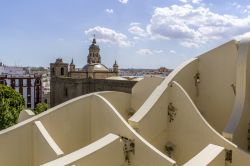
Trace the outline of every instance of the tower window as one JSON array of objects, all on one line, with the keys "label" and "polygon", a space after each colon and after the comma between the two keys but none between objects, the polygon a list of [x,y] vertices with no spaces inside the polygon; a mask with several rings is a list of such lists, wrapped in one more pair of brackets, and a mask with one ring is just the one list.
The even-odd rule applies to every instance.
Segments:
[{"label": "tower window", "polygon": [[41,83],[39,79],[36,79],[35,81],[35,85],[37,86],[41,85],[39,84]]},{"label": "tower window", "polygon": [[51,73],[52,72],[51,74],[54,75],[55,74],[55,70],[53,66],[52,69]]},{"label": "tower window", "polygon": [[64,75],[64,68],[61,68],[61,75]]}]

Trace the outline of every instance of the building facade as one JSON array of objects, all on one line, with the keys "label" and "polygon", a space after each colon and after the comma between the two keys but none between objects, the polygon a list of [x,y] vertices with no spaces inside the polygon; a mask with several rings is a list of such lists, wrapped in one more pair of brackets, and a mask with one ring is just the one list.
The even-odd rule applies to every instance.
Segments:
[{"label": "building facade", "polygon": [[16,76],[6,75],[4,76],[0,76],[0,83],[8,86],[11,87],[22,95],[25,101],[25,108],[34,109],[36,105],[37,104],[42,102],[42,92],[41,77],[39,76],[30,75],[28,76]]},{"label": "building facade", "polygon": [[95,37],[89,47],[89,52],[87,58],[87,63],[84,67],[80,68],[76,68],[72,58],[71,64],[66,63],[65,64],[61,58],[56,59],[55,63],[50,63],[50,73],[51,77],[50,84],[50,103],[52,107],[75,97],[85,94],[98,91],[108,91],[113,90],[125,92],[130,93],[132,88],[136,82],[136,81],[123,80],[119,79],[109,79],[112,78],[118,77],[119,71],[119,67],[116,61],[115,62],[112,69],[107,68],[104,64],[101,63],[100,47],[98,46]]},{"label": "building facade", "polygon": [[42,102],[42,86],[41,82],[42,76],[38,74],[31,74],[29,70],[30,69],[26,67],[8,66],[4,65],[1,61],[0,66],[0,84],[4,84],[10,87],[11,87],[22,95],[25,101],[25,108],[34,109],[36,105],[37,104]]}]

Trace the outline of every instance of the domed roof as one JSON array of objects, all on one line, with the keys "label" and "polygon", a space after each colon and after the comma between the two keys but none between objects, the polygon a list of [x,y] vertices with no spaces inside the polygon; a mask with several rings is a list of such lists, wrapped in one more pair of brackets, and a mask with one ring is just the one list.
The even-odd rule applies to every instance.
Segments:
[{"label": "domed roof", "polygon": [[89,48],[90,49],[95,49],[100,50],[99,46],[95,44],[91,44]]},{"label": "domed roof", "polygon": [[[92,63],[91,65],[95,66],[94,67],[94,71],[107,71],[108,73],[109,70],[106,66],[100,63]],[[88,70],[88,68],[90,64],[86,64],[83,68],[84,70]]]},{"label": "domed roof", "polygon": [[90,44],[89,50],[92,49],[100,50],[99,46],[96,44],[96,39],[94,37],[91,45]]}]

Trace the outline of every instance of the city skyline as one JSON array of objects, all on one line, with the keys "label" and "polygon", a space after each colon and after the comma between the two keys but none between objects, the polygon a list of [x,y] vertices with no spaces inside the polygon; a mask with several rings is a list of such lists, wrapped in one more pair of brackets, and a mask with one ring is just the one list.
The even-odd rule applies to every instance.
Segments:
[{"label": "city skyline", "polygon": [[0,2],[0,61],[7,65],[28,66],[41,66],[48,67],[50,62],[54,62],[56,58],[63,58],[64,61],[69,63],[73,57],[76,67],[83,67],[86,63],[87,59],[88,49],[94,34],[101,49],[102,62],[108,66],[112,66],[116,59],[120,68],[159,68],[161,65],[169,68],[174,68],[179,65],[184,61],[198,55],[223,42],[236,38],[242,38],[242,36],[250,36],[248,30],[250,26],[250,3],[244,0],[223,2],[200,0],[190,0],[168,1],[159,0],[155,1],[149,0],[110,0],[103,3],[96,0],[89,0],[61,1],[57,0],[51,1],[46,0],[38,2],[34,2],[27,0],[21,2],[15,1],[4,1]]}]

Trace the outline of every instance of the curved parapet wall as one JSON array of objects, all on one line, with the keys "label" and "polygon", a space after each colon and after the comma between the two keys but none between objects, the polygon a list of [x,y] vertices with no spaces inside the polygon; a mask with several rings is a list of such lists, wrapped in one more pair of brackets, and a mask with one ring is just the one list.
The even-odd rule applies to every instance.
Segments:
[{"label": "curved parapet wall", "polygon": [[[222,133],[233,110],[233,106],[235,98],[234,90],[236,83],[236,73],[238,53],[237,45],[236,41],[233,40],[222,45],[205,53],[198,57],[199,61],[198,70],[200,77],[200,81],[198,85],[199,93],[196,104],[199,110],[205,118],[210,124],[214,128],[220,133]],[[183,86],[187,92],[189,91]],[[183,84],[178,81],[181,85]]]},{"label": "curved parapet wall", "polygon": [[[0,155],[5,157],[0,157],[0,165],[17,166],[15,165],[24,166],[30,166],[43,164],[42,162],[46,161],[47,162],[52,159],[51,157],[57,158],[60,154],[51,155],[44,159],[45,154],[51,154],[53,148],[45,148],[48,144],[47,140],[40,137],[48,138],[43,136],[45,132],[35,132],[39,129],[34,129],[35,125],[35,121],[39,121],[42,123],[43,127],[49,135],[63,152],[65,154],[66,154],[75,150],[90,143],[89,125],[88,120],[88,116],[90,112],[90,104],[91,95],[86,95],[71,100],[71,101],[66,102],[38,115],[28,119],[13,126],[4,130],[0,131]],[[34,159],[34,152],[38,152],[37,155],[38,158]],[[36,142],[39,138],[41,142]],[[46,153],[42,156],[40,153]],[[43,159],[39,158],[40,155]],[[69,139],[71,142],[69,143]]]},{"label": "curved parapet wall", "polygon": [[250,110],[249,112],[250,106],[249,102],[250,100],[250,75],[249,77],[250,69],[250,39],[247,39],[240,41],[238,45],[239,52],[237,64],[236,87],[236,97],[234,103],[233,111],[226,127],[224,131],[225,134],[231,136],[232,141],[236,143],[240,147],[245,150],[250,150],[250,141],[249,143],[250,136],[249,138],[250,130],[249,132],[250,126]]},{"label": "curved parapet wall", "polygon": [[[167,155],[170,155],[179,164],[183,164],[189,160],[206,146],[211,143],[219,145],[233,151],[232,157],[235,158],[231,161],[226,163],[230,165],[247,165],[250,161],[250,156],[241,150],[235,145],[224,138],[221,134],[233,109],[233,102],[237,93],[234,88],[236,76],[236,62],[238,53],[237,42],[231,41],[190,61],[184,64],[176,70],[158,86],[135,114],[129,120],[129,124],[133,126],[140,134],[156,147]],[[183,110],[183,119],[176,122],[172,122],[175,116],[178,120],[180,109]],[[178,84],[182,92],[173,91],[174,84]],[[175,102],[178,102],[175,114],[171,113]],[[169,154],[169,146],[171,150],[175,148],[173,154]],[[181,93],[184,93],[182,99],[179,98]],[[177,108],[185,104],[189,104],[183,106],[182,109]],[[244,135],[248,134],[246,129]],[[173,123],[175,127],[171,129]],[[181,127],[176,127],[176,125],[181,125]],[[226,64],[221,66],[224,61]],[[176,147],[182,147],[180,150]],[[171,83],[173,81],[179,82]],[[178,93],[179,97],[176,96]]]},{"label": "curved parapet wall", "polygon": [[129,120],[130,125],[131,125],[136,128],[136,123],[143,119],[150,110],[163,94],[173,79],[175,78],[179,79],[182,78],[182,75],[186,75],[186,72],[192,72],[195,67],[197,62],[197,58],[194,58],[187,61],[180,66],[175,70],[158,86],[155,89],[152,93],[146,100],[144,103],[139,109]]},{"label": "curved parapet wall", "polygon": [[130,116],[131,112],[130,113],[131,107],[131,94],[122,92],[110,91],[106,92],[99,92],[98,94],[102,96],[110,102],[122,116],[126,121]]},{"label": "curved parapet wall", "polygon": [[[78,155],[77,150],[85,147],[110,133],[114,133],[127,140],[133,141],[135,146],[133,151],[129,151],[127,157],[124,152],[118,154],[120,159],[122,157],[124,164],[129,161],[132,164],[140,166],[151,166],[156,163],[160,166],[170,166],[175,165],[175,161],[174,161],[163,154],[147,142],[130,127],[122,116],[110,102],[105,98],[103,96],[110,98],[102,92],[102,96],[98,94],[92,94],[79,97],[71,100],[55,107],[39,115],[22,122],[12,127],[0,132],[0,145],[1,143],[0,154],[5,157],[0,159],[0,165],[11,165],[27,166],[40,165],[58,158],[65,155]],[[108,156],[110,157],[105,159],[109,161],[115,152],[111,152]],[[103,154],[102,149],[96,150],[97,154]],[[128,100],[128,96],[124,94],[123,97]]]},{"label": "curved parapet wall", "polygon": [[164,79],[165,78],[161,77],[154,76],[152,77],[146,77],[135,84],[135,85],[132,89],[131,102],[131,106],[134,111],[137,111],[145,101],[150,95],[153,91]]},{"label": "curved parapet wall", "polygon": [[100,95],[96,94],[94,100],[92,100],[92,122],[91,126],[93,126],[91,131],[93,140],[97,140],[98,138],[102,137],[110,132],[121,136],[126,137],[134,141],[135,147],[134,155],[131,155],[131,161],[132,165],[145,166],[150,166],[155,165],[160,166],[171,165],[175,165],[175,162],[163,154],[158,150],[151,145],[143,138],[132,129],[113,106],[110,102],[108,102],[105,98]]},{"label": "curved parapet wall", "polygon": [[[229,164],[231,165],[237,166],[240,162],[242,166],[247,166],[250,161],[250,156],[246,153],[237,148],[237,146],[227,140],[223,137],[215,130],[210,126],[202,116],[191,99],[182,87],[176,82],[172,82],[171,86],[164,92],[168,94],[168,98],[163,99],[166,106],[171,102],[173,106],[176,110],[176,114],[173,120],[170,123],[168,116],[167,108],[159,110],[161,107],[158,102],[158,106],[154,106],[146,116],[137,123],[138,130],[140,134],[156,147],[161,150],[167,154],[166,149],[165,149],[167,145],[172,145],[173,149],[171,156],[173,159],[177,161],[178,165],[182,165],[189,160],[198,153],[209,144],[211,143],[222,146],[229,150],[233,150],[233,156],[234,160]],[[162,129],[160,132],[147,126],[154,125],[155,120],[157,122],[157,126]],[[164,120],[159,120],[160,115],[165,117],[165,123],[159,123]],[[162,106],[164,102],[160,102]]]},{"label": "curved parapet wall", "polygon": [[[193,165],[205,165],[248,166],[250,162],[250,155],[237,147],[246,147],[250,129],[247,130],[247,126],[250,121],[248,83],[250,68],[248,64],[249,58],[243,66],[238,65],[245,60],[240,57],[249,57],[250,51],[248,42],[237,45],[236,41],[231,41],[202,55],[186,62],[169,75],[166,79],[148,78],[145,84],[139,83],[131,94],[116,92],[103,92],[86,95],[70,100],[47,111],[23,121],[18,124],[0,132],[0,165],[16,166],[51,165],[115,165],[158,166]],[[229,141],[220,134],[226,126],[230,116],[229,124],[238,117],[237,121],[230,127],[233,140],[237,145]],[[241,66],[246,74],[242,78],[238,79],[241,73]],[[241,107],[233,108],[233,103],[240,103]],[[246,89],[241,86],[242,79]],[[239,96],[245,93],[245,98]]]},{"label": "curved parapet wall", "polygon": [[224,129],[226,125],[232,111],[234,98],[235,98],[233,87],[235,85],[236,59],[238,54],[236,42],[233,40],[218,47],[196,58],[191,59],[184,63],[176,69],[156,88],[139,109],[137,113],[131,118],[131,124],[133,120],[135,123],[139,118],[144,116],[149,109],[154,105],[169,85],[171,81],[176,81],[184,88],[198,108],[202,114],[207,120],[217,131],[221,133]]}]

